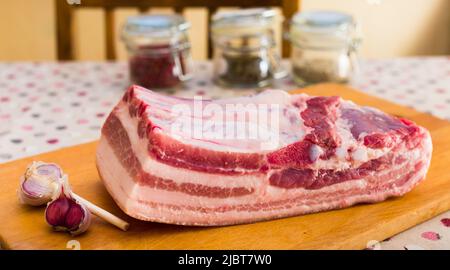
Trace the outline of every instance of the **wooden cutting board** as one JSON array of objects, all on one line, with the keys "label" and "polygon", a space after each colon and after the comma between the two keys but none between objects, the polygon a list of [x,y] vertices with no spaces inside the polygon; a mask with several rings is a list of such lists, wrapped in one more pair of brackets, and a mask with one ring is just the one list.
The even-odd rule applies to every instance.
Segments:
[{"label": "wooden cutting board", "polygon": [[[369,240],[381,240],[394,235],[445,211],[450,208],[450,123],[423,113],[382,100],[342,86],[329,84],[315,86],[295,91],[316,95],[338,95],[362,105],[369,105],[393,114],[408,118],[426,127],[431,131],[434,147],[433,160],[426,180],[411,192],[401,198],[391,199],[381,203],[368,205],[360,205],[345,209],[246,225],[208,228],[189,227],[143,222],[128,217],[117,207],[100,182],[95,165],[95,154],[96,142],[76,146],[0,165],[0,243],[3,248],[18,249],[65,249],[70,240],[77,240],[83,249],[360,249],[365,248]],[[69,175],[74,191],[93,202],[130,222],[132,226],[128,232],[123,232],[95,217],[89,232],[75,238],[67,234],[53,232],[44,220],[44,208],[25,207],[17,202],[16,193],[19,177],[29,163],[34,160],[39,160],[59,163]]]}]

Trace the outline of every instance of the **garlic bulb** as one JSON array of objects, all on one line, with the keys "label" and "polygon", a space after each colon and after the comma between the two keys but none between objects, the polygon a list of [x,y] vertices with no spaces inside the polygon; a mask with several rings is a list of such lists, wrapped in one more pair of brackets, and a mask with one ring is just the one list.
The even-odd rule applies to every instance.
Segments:
[{"label": "garlic bulb", "polygon": [[83,203],[73,198],[71,190],[67,180],[67,176],[65,174],[62,178],[62,184],[57,188],[59,189],[54,198],[47,206],[45,213],[46,222],[53,227],[55,231],[63,231],[68,232],[72,235],[77,235],[83,233],[89,228],[91,221],[91,213]]},{"label": "garlic bulb", "polygon": [[34,206],[39,206],[47,204],[46,216],[47,222],[58,230],[68,231],[75,235],[84,232],[89,226],[91,217],[91,213],[99,217],[125,231],[129,229],[129,223],[119,218],[72,192],[68,182],[68,177],[57,164],[51,163],[46,163],[38,161],[30,164],[21,178],[18,193],[19,200],[23,203]]},{"label": "garlic bulb", "polygon": [[58,165],[52,163],[34,162],[27,168],[25,174],[21,178],[20,187],[18,193],[19,198],[22,203],[34,206],[38,206],[43,205],[49,202],[58,188],[61,184],[62,170]]}]

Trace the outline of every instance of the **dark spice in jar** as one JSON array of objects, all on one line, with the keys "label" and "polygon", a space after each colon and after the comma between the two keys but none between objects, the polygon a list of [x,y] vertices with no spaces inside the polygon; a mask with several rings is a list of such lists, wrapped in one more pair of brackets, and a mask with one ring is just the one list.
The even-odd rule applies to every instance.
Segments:
[{"label": "dark spice in jar", "polygon": [[246,54],[234,55],[224,54],[223,57],[226,67],[224,72],[218,76],[222,83],[233,85],[248,86],[253,86],[256,84],[262,86],[262,84],[266,84],[272,77],[270,64],[267,60],[259,56],[255,55]]},{"label": "dark spice in jar", "polygon": [[175,60],[178,59],[180,63],[182,75],[186,73],[186,70],[184,58],[184,51],[172,52],[170,45],[148,45],[139,47],[134,54],[129,60],[130,79],[135,83],[146,88],[164,88],[173,87],[180,83],[180,80],[177,73]]}]

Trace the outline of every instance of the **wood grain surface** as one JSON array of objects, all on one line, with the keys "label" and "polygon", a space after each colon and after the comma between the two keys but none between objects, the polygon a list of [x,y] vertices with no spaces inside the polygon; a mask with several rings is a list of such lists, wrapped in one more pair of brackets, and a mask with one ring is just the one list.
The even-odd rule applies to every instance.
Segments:
[{"label": "wood grain surface", "polygon": [[[450,173],[448,173],[450,157],[450,124],[426,114],[385,101],[342,86],[329,84],[314,86],[296,91],[316,95],[338,95],[362,105],[369,105],[393,114],[408,118],[428,128],[432,135],[434,149],[432,163],[426,180],[411,192],[400,198],[394,198],[378,204],[362,204],[350,208],[245,225],[207,228],[188,227],[142,222],[126,216],[115,204],[101,183],[95,165],[95,156],[96,142],[71,147],[7,163],[0,164],[0,242],[2,248],[17,249],[65,249],[69,240],[78,240],[82,249],[360,249],[365,248],[368,241],[385,239],[426,220],[450,208]],[[69,175],[71,183],[75,192],[130,222],[132,227],[125,233],[95,217],[89,232],[74,238],[67,234],[53,232],[44,219],[44,208],[35,208],[22,205],[18,202],[16,194],[20,176],[32,160],[39,160],[59,163]]]}]

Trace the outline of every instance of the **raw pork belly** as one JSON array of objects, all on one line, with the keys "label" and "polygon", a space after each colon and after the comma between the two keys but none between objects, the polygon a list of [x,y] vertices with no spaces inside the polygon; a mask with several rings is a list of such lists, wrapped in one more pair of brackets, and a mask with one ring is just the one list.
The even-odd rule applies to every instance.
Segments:
[{"label": "raw pork belly", "polygon": [[[292,95],[276,90],[268,90],[254,96],[217,100],[206,100],[205,104],[214,103],[224,108],[225,104],[277,104],[280,117],[278,128],[278,145],[261,150],[258,140],[242,139],[201,140],[186,134],[174,134],[170,127],[177,118],[172,110],[176,104],[185,104],[192,107],[195,100],[165,96],[137,86],[131,86],[104,123],[97,153],[97,168],[108,191],[122,210],[131,216],[142,220],[185,225],[212,226],[254,222],[346,207],[359,203],[370,203],[382,201],[391,196],[400,196],[409,191],[425,177],[431,159],[432,145],[430,136],[427,130],[406,119],[399,119],[369,107],[361,107],[337,97],[314,97],[303,94]],[[223,119],[230,119],[231,115],[225,115]],[[269,114],[275,111],[267,109]]]}]

